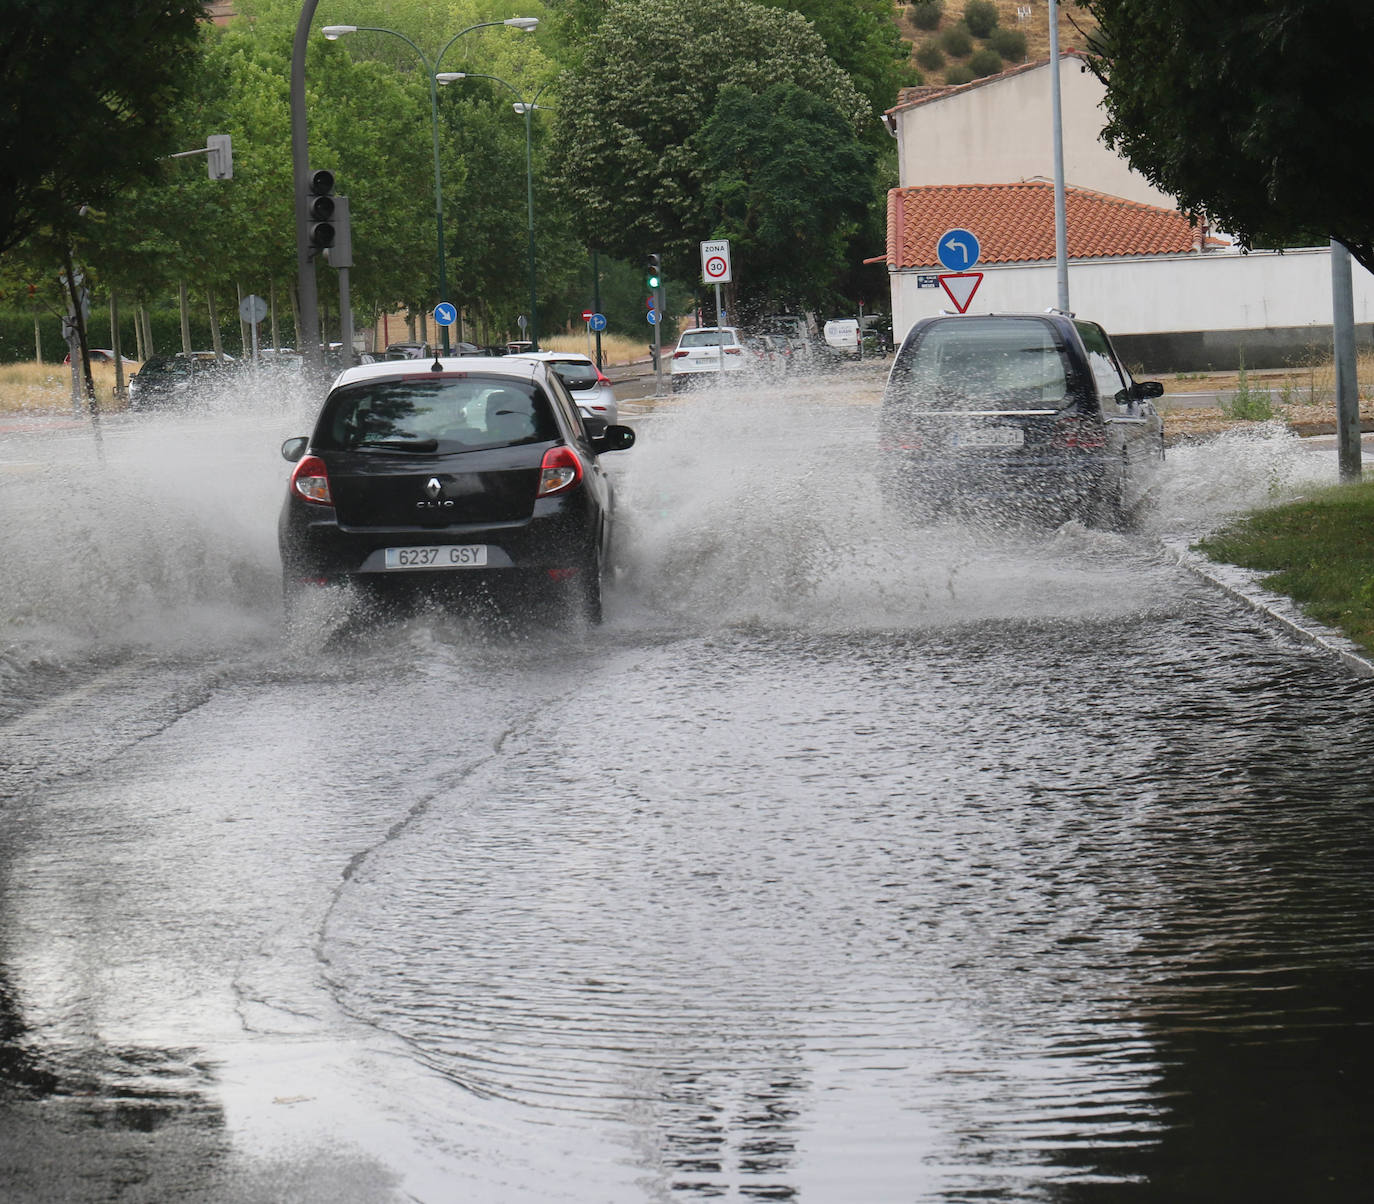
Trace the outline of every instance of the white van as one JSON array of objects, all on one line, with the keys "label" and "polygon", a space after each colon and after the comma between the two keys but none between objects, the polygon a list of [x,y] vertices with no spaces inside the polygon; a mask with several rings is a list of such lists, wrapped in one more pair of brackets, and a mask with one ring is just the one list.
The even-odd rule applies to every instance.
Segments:
[{"label": "white van", "polygon": [[834,319],[824,322],[823,337],[827,348],[832,354],[858,357],[860,353],[860,333],[859,322],[855,319]]}]

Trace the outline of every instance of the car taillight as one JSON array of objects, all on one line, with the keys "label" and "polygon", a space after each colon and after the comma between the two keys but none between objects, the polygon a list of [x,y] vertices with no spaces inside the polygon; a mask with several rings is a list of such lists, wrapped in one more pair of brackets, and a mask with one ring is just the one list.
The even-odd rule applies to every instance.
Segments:
[{"label": "car taillight", "polygon": [[735,355],[737,356],[742,354],[742,348],[736,347],[725,347],[725,353],[729,355]]},{"label": "car taillight", "polygon": [[577,455],[568,446],[557,446],[548,450],[542,460],[537,497],[543,497],[566,491],[579,483],[583,474],[583,467]]},{"label": "car taillight", "polygon": [[332,505],[332,498],[325,463],[317,456],[306,456],[300,460],[293,471],[290,483],[291,489],[304,500],[317,504]]},{"label": "car taillight", "polygon": [[600,386],[611,386],[612,384],[611,380],[598,370],[597,375],[597,384]]},{"label": "car taillight", "polygon": [[686,357],[689,353],[685,350],[675,350],[673,354],[673,359]]},{"label": "car taillight", "polygon": [[1102,450],[1106,445],[1106,433],[1100,426],[1087,419],[1071,418],[1056,422],[1052,430],[1050,442],[1051,447],[1081,450]]}]

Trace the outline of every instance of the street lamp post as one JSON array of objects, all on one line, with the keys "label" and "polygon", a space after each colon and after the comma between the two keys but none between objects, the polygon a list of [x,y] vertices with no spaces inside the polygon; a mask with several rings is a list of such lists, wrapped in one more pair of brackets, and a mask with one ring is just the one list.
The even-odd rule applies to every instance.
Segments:
[{"label": "street lamp post", "polygon": [[442,73],[437,78],[444,84],[467,78],[487,79],[500,84],[518,98],[512,107],[517,115],[523,115],[525,127],[527,191],[527,254],[531,341],[533,350],[539,350],[537,307],[535,236],[532,164],[531,113],[539,107],[536,102],[548,84],[542,86],[531,101],[527,102],[522,99],[518,90],[506,81],[492,75],[477,73]]},{"label": "street lamp post", "polygon": [[[395,36],[408,44],[421,59],[428,79],[431,103],[437,243],[438,301],[448,301],[441,173],[440,140],[437,95],[438,67],[448,49],[465,34],[481,28],[502,25],[530,32],[538,26],[539,17],[516,17],[503,20],[483,22],[468,27],[454,34],[435,57],[433,64],[415,42],[400,32],[386,28],[349,25],[333,25],[324,27],[322,31],[326,39],[333,41],[345,35],[360,32],[379,32]],[[450,349],[448,325],[440,325],[442,354],[448,356]]]}]

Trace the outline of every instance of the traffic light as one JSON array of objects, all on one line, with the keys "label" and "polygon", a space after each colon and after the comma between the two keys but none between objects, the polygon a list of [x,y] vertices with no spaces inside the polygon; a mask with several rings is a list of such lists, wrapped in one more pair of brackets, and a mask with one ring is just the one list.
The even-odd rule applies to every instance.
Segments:
[{"label": "traffic light", "polygon": [[333,198],[335,205],[333,218],[334,234],[333,242],[324,250],[324,258],[334,268],[351,268],[353,264],[349,202],[348,196],[338,195]]},{"label": "traffic light", "polygon": [[334,245],[336,237],[335,215],[336,205],[334,194],[335,178],[333,172],[326,169],[311,172],[308,186],[307,215],[308,244],[312,252],[322,251]]},{"label": "traffic light", "polygon": [[661,283],[661,257],[657,254],[649,254],[646,259],[646,286],[652,290],[657,290]]}]

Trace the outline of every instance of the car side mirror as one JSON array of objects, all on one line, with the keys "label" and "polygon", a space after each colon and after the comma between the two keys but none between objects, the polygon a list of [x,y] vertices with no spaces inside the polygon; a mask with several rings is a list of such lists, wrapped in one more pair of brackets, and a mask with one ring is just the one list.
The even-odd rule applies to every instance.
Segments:
[{"label": "car side mirror", "polygon": [[583,426],[589,438],[594,441],[603,437],[608,429],[608,424],[606,420],[598,416],[583,414]]},{"label": "car side mirror", "polygon": [[1144,381],[1135,383],[1131,392],[1136,399],[1153,399],[1161,397],[1164,392],[1164,387],[1161,381]]},{"label": "car side mirror", "polygon": [[606,426],[604,433],[591,437],[592,444],[598,453],[613,451],[626,450],[633,446],[636,440],[635,430],[625,426],[612,424]]},{"label": "car side mirror", "polygon": [[281,453],[284,459],[292,463],[298,462],[304,454],[309,441],[307,436],[298,436],[286,440],[281,447]]}]

